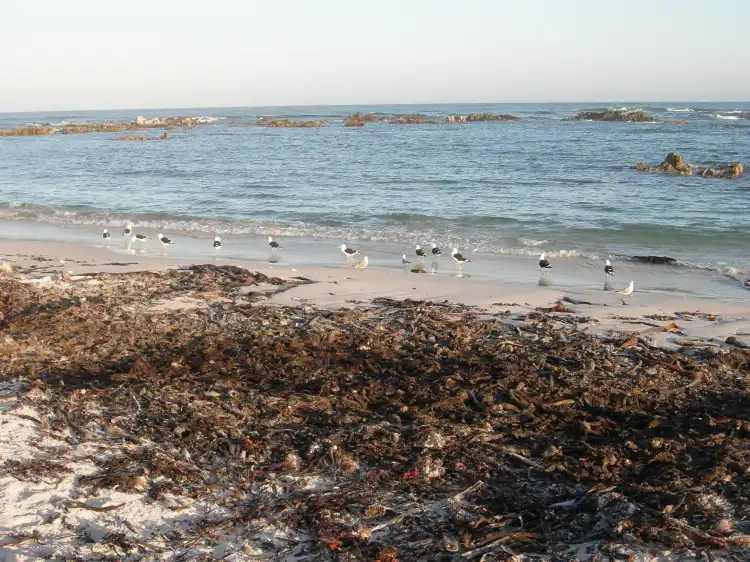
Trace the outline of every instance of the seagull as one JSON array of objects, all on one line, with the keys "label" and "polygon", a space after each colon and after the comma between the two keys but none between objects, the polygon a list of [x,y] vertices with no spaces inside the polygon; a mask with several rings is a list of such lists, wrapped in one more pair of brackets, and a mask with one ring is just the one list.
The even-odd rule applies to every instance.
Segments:
[{"label": "seagull", "polygon": [[348,264],[350,262],[354,255],[358,255],[360,252],[357,250],[350,248],[349,249],[345,243],[340,246],[340,250],[346,255]]},{"label": "seagull", "polygon": [[545,258],[545,253],[542,253],[540,257],[539,266],[540,268],[545,269],[551,269],[552,267],[549,262]]},{"label": "seagull", "polygon": [[110,242],[110,234],[106,228],[105,228],[102,235],[103,239],[108,243]]},{"label": "seagull", "polygon": [[425,257],[425,253],[423,249],[421,249],[420,245],[416,245],[415,249],[416,253],[417,256],[421,258]]},{"label": "seagull", "polygon": [[369,262],[368,257],[364,256],[362,260],[354,266],[358,269],[363,269],[367,267]]},{"label": "seagull", "polygon": [[404,253],[402,256],[402,263],[405,267],[408,263],[409,265],[411,263],[410,259],[409,261]]},{"label": "seagull", "polygon": [[631,281],[629,285],[625,288],[617,292],[619,293],[627,296],[628,295],[633,294],[632,293],[634,289],[634,281]]},{"label": "seagull", "polygon": [[137,243],[138,247],[138,249],[141,249],[141,245],[143,241],[148,240],[151,238],[147,236],[142,234],[136,234],[131,236],[131,243]]},{"label": "seagull", "polygon": [[132,225],[131,223],[127,223],[125,228],[123,231],[123,236],[130,236],[132,232]]},{"label": "seagull", "polygon": [[222,239],[218,236],[216,236],[213,243],[213,246],[217,251],[221,249],[222,245]]},{"label": "seagull", "polygon": [[612,266],[611,265],[609,260],[606,260],[606,264],[604,270],[606,275],[610,276],[610,277],[614,275],[614,270]]},{"label": "seagull", "polygon": [[452,256],[454,260],[458,263],[460,268],[464,263],[468,262],[472,261],[468,259],[458,252],[457,248],[453,248],[452,252]]},{"label": "seagull", "polygon": [[281,247],[279,243],[273,240],[271,236],[269,236],[268,239],[269,246],[273,249],[281,249]]},{"label": "seagull", "polygon": [[431,251],[433,256],[441,256],[442,254],[440,248],[438,248],[436,243],[432,243],[432,247]]},{"label": "seagull", "polygon": [[161,233],[158,233],[158,238],[163,246],[165,247],[168,245],[174,245],[174,243],[172,240],[165,236]]}]

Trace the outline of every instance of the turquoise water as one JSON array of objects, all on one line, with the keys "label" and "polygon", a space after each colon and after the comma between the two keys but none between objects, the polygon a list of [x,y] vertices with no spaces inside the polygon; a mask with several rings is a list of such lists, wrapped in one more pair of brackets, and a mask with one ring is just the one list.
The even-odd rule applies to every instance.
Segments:
[{"label": "turquoise water", "polygon": [[[65,224],[119,226],[129,219],[140,227],[175,233],[290,236],[336,241],[375,241],[408,247],[433,241],[487,254],[533,255],[545,250],[551,257],[576,256],[592,259],[648,254],[671,255],[686,265],[726,272],[750,268],[750,174],[737,181],[645,174],[631,169],[639,160],[658,164],[669,151],[678,151],[692,164],[713,164],[740,161],[750,165],[750,120],[737,118],[740,110],[750,111],[749,103],[709,104],[637,104],[660,119],[687,120],[687,125],[576,122],[561,120],[581,110],[604,106],[578,104],[310,107],[0,114],[0,130],[44,121],[55,124],[183,115],[222,117],[218,124],[170,132],[175,138],[166,142],[112,142],[113,134],[57,135],[52,137],[0,138],[0,217]],[[522,121],[457,125],[395,125],[371,123],[361,128],[343,128],[342,118],[357,110],[387,114],[447,115],[485,112],[518,114]],[[321,129],[269,129],[247,126],[261,116],[278,116],[300,119],[325,119],[330,123]]]}]

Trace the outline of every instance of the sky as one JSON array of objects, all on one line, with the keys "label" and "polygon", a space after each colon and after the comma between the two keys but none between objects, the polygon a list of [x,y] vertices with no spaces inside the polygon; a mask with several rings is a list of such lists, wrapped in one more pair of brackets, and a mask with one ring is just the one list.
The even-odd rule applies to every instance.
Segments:
[{"label": "sky", "polygon": [[0,0],[0,112],[53,110],[295,105],[480,102],[682,101],[750,101],[750,72],[746,71],[750,52],[750,1],[746,0],[596,0]]}]

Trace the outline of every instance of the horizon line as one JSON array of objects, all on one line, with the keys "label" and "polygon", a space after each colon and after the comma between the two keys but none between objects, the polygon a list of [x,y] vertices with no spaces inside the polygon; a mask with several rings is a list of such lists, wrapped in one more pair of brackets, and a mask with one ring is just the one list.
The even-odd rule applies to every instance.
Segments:
[{"label": "horizon line", "polygon": [[487,102],[444,102],[374,103],[338,104],[290,104],[270,105],[266,104],[258,105],[219,105],[143,107],[127,107],[96,109],[42,109],[11,111],[0,110],[0,115],[13,114],[79,112],[96,112],[137,111],[141,110],[148,111],[168,110],[229,109],[234,109],[312,107],[343,107],[376,106],[427,106],[450,105],[565,105],[584,104],[588,105],[599,104],[670,104],[689,104],[728,103],[749,104],[750,100],[717,100],[625,100],[559,101]]}]

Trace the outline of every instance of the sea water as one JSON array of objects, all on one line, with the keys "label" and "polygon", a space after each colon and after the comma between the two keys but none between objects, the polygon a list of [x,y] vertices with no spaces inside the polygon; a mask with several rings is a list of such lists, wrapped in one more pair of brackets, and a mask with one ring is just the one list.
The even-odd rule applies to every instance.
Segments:
[{"label": "sea water", "polygon": [[[582,110],[624,106],[615,104],[524,104],[221,108],[0,114],[0,130],[44,122],[57,126],[72,123],[133,120],[137,117],[204,116],[219,118],[215,124],[172,130],[170,141],[113,142],[121,134],[98,133],[41,137],[0,137],[0,219],[13,219],[0,230],[0,236],[34,238],[34,228],[21,227],[21,221],[57,226],[54,237],[76,237],[70,227],[84,227],[87,236],[106,225],[116,234],[127,220],[140,229],[203,240],[218,235],[260,244],[266,235],[305,241],[305,259],[315,260],[314,244],[333,249],[341,243],[378,245],[376,264],[390,259],[397,265],[403,252],[413,257],[413,245],[437,242],[446,253],[453,246],[486,262],[503,264],[501,257],[534,257],[543,251],[553,260],[581,260],[597,270],[607,256],[621,261],[635,255],[667,255],[677,259],[683,276],[685,271],[739,275],[750,267],[750,173],[738,180],[709,179],[638,172],[632,166],[641,161],[657,165],[669,151],[677,151],[693,164],[750,163],[750,120],[742,118],[750,103],[634,104],[662,120],[685,120],[687,124],[585,122],[564,120]],[[520,121],[430,125],[368,124],[364,127],[344,128],[343,119],[355,110],[385,115],[420,113],[426,117],[486,112],[514,114]],[[265,128],[249,126],[262,116],[328,121],[322,128]]]}]

